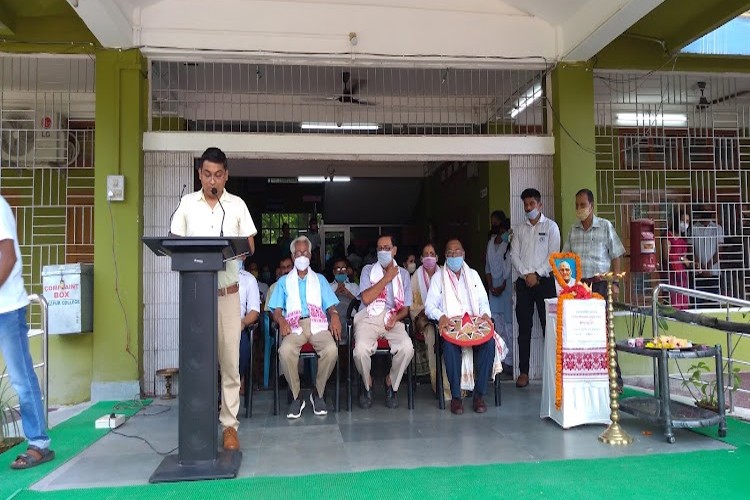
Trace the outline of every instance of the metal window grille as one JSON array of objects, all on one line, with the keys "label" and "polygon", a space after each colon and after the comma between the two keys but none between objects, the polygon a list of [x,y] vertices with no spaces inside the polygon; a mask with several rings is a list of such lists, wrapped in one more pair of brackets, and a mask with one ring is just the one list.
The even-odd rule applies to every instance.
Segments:
[{"label": "metal window grille", "polygon": [[544,69],[475,69],[420,67],[322,66],[239,62],[198,62],[153,60],[150,64],[152,126],[161,130],[232,132],[376,134],[399,135],[455,135],[544,134],[541,92]]},{"label": "metal window grille", "polygon": [[[630,240],[629,220],[647,217],[655,221],[658,269],[651,273],[631,272],[621,299],[636,305],[649,305],[652,288],[660,282],[713,291],[739,298],[747,298],[750,290],[750,194],[748,190],[748,173],[750,169],[750,78],[730,76],[687,73],[642,73],[596,72],[595,79],[596,148],[598,214],[613,221],[627,250]],[[704,249],[715,246],[718,239],[717,271],[711,273],[688,266],[684,268],[668,250],[668,231],[678,234],[680,228],[674,227],[673,214],[683,213],[691,217],[691,228],[710,220],[722,229],[723,241],[702,228],[688,230],[683,239],[687,245],[686,260],[695,262]],[[692,307],[697,304],[673,295],[672,305]]]}]

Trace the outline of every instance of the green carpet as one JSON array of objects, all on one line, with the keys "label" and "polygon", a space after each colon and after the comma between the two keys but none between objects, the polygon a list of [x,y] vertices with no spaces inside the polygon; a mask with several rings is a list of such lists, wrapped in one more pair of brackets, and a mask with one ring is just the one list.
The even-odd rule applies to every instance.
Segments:
[{"label": "green carpet", "polygon": [[481,498],[616,499],[651,498],[684,500],[688,498],[747,498],[750,482],[747,469],[750,464],[750,449],[742,448],[735,451],[714,451],[594,460],[583,460],[444,468],[425,468],[409,470],[381,470],[356,473],[313,475],[297,477],[265,477],[234,480],[164,484],[117,488],[103,488],[49,492],[22,491],[13,499],[78,499],[82,500],[95,499],[183,500],[189,498],[252,499],[276,499],[280,498],[313,499],[336,498],[371,499]]},{"label": "green carpet", "polygon": [[[110,401],[95,404],[76,416],[71,418],[52,428],[49,433],[52,443],[51,447],[55,452],[56,458],[50,462],[25,470],[10,470],[10,465],[20,453],[26,450],[26,441],[0,455],[0,499],[7,499],[19,490],[26,488],[36,482],[56,468],[60,466],[109,432],[107,429],[95,429],[94,424],[96,419],[112,411],[117,405],[117,412],[129,416],[134,414],[141,409],[142,405],[132,404],[126,404]],[[141,402],[144,406],[150,404],[152,400],[146,400]]]}]

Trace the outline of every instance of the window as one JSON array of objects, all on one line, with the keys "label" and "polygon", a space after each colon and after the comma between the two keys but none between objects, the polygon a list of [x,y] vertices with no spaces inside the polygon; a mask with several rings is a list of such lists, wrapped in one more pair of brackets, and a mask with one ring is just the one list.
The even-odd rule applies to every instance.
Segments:
[{"label": "window", "polygon": [[282,234],[281,228],[284,223],[288,224],[290,229],[290,236],[294,238],[307,232],[310,219],[313,215],[309,213],[299,213],[295,214],[283,213],[263,213],[261,219],[261,226],[262,244],[267,245],[275,245],[278,239]]}]

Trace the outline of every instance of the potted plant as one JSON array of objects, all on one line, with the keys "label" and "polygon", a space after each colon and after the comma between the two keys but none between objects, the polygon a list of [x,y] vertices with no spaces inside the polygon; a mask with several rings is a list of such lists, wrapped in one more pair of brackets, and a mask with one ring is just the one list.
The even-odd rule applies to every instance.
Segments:
[{"label": "potted plant", "polygon": [[[23,441],[23,438],[19,437],[18,419],[14,418],[18,415],[18,411],[11,405],[12,393],[10,386],[9,378],[5,376],[6,370],[4,368],[0,382],[0,453],[2,453]],[[7,432],[12,430],[12,435],[8,437]]]},{"label": "potted plant", "polygon": [[[695,402],[696,406],[718,412],[718,391],[717,382],[715,377],[705,377],[714,373],[713,369],[709,367],[705,361],[700,360],[689,367],[687,371],[688,378],[682,381],[682,386],[688,389]],[[734,367],[729,375],[730,381],[728,389],[733,392],[739,388],[741,383],[740,372],[740,367]]]}]

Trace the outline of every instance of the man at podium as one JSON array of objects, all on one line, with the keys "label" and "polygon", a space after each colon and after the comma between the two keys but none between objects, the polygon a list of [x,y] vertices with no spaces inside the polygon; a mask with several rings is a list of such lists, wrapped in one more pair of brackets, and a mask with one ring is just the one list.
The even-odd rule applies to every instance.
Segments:
[{"label": "man at podium", "polygon": [[[199,171],[201,190],[183,196],[172,219],[170,231],[173,235],[191,237],[203,236],[210,237],[247,237],[251,254],[254,253],[254,236],[257,231],[245,202],[239,197],[229,193],[224,189],[229,176],[226,156],[219,148],[209,147],[201,156]],[[220,421],[223,428],[223,446],[225,450],[239,450],[240,446],[237,431],[239,424],[237,418],[240,402],[239,348],[241,331],[239,289],[239,271],[241,263],[236,259],[227,261],[225,271],[218,271],[218,358],[221,376],[222,404],[220,414]]]}]

